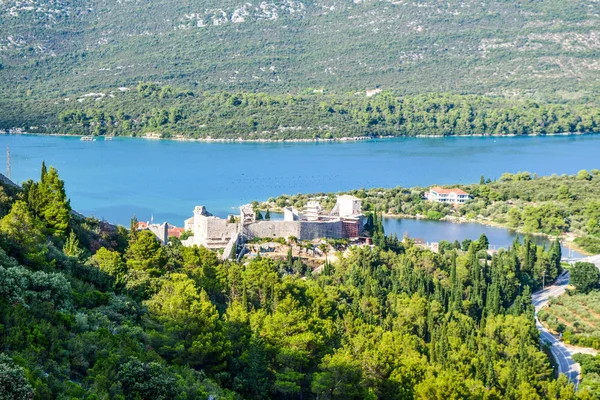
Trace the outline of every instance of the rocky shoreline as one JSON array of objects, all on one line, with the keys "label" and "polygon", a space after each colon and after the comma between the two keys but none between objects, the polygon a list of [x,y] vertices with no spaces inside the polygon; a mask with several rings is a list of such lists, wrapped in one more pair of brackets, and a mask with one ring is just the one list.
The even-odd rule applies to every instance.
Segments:
[{"label": "rocky shoreline", "polygon": [[[364,136],[333,138],[312,138],[254,139],[238,137],[236,138],[214,138],[210,137],[202,138],[192,138],[181,135],[170,137],[163,137],[159,134],[146,134],[142,136],[117,136],[115,137],[144,139],[155,140],[168,140],[190,142],[213,143],[320,143],[351,142],[362,141],[381,140],[399,138],[450,138],[473,137],[492,137],[496,138],[521,136],[526,137],[577,136],[599,134],[596,132],[562,132],[564,133],[540,134],[519,135],[509,134],[503,135],[489,134],[453,135],[449,136],[435,135],[395,136],[391,135],[377,136]],[[82,137],[91,135],[84,135],[60,134],[54,133],[48,134],[27,132],[19,128],[0,130],[0,134],[19,135],[44,136],[73,137]]]}]

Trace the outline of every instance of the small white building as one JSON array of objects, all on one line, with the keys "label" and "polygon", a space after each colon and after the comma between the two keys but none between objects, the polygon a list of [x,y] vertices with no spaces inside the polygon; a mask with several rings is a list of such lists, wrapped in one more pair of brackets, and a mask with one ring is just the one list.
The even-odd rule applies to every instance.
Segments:
[{"label": "small white building", "polygon": [[470,195],[466,192],[460,189],[456,188],[450,189],[446,189],[439,187],[432,187],[426,195],[427,200],[432,201],[443,203],[459,204],[463,204],[470,199]]}]

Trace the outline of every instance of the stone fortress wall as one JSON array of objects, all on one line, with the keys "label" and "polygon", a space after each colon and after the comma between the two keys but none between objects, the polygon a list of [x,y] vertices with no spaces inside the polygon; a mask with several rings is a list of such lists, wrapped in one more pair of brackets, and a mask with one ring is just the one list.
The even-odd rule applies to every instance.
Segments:
[{"label": "stone fortress wall", "polygon": [[300,240],[311,240],[319,238],[343,238],[343,226],[341,220],[317,222],[319,221],[297,221],[258,221],[247,225],[242,228],[242,234],[248,238],[274,238],[279,237],[288,238],[292,236]]},{"label": "stone fortress wall", "polygon": [[212,249],[231,247],[232,239],[250,240],[254,238],[288,238],[292,236],[300,240],[313,240],[319,238],[331,238],[335,239],[357,237],[363,228],[364,219],[361,210],[361,201],[354,196],[339,196],[335,207],[330,214],[324,214],[317,202],[309,202],[304,215],[294,209],[284,209],[284,220],[271,221],[257,220],[253,210],[249,205],[240,207],[240,215],[235,222],[213,216],[202,206],[195,207],[193,216],[185,221],[185,229],[193,231],[193,236],[181,242],[186,246],[201,245]]},{"label": "stone fortress wall", "polygon": [[218,245],[224,247],[232,236],[233,236],[238,232],[239,228],[237,223],[231,223],[224,219],[214,217],[206,218],[206,223],[201,225],[202,229],[201,232],[200,241],[208,243],[210,245]]}]

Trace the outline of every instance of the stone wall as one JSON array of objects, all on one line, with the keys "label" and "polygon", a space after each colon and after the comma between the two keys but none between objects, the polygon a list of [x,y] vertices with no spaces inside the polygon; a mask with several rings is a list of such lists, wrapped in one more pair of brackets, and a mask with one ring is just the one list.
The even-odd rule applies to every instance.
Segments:
[{"label": "stone wall", "polygon": [[301,240],[311,240],[319,238],[343,238],[343,232],[342,221],[337,220],[335,221],[322,222],[310,221],[262,221],[249,224],[244,226],[244,235],[249,239],[258,237],[263,238],[275,238],[279,237],[286,238],[293,236]]},{"label": "stone wall", "polygon": [[168,225],[165,221],[163,224],[152,224],[148,225],[147,229],[151,231],[163,245],[168,243]]},{"label": "stone wall", "polygon": [[221,257],[222,260],[226,260],[231,258],[235,258],[236,254],[236,250],[240,234],[236,233],[229,241],[227,244]]},{"label": "stone wall", "polygon": [[238,227],[236,223],[230,223],[226,220],[211,216],[207,217],[203,215],[195,215],[194,234],[194,244],[204,246],[208,248],[225,247],[228,242],[238,231]]},{"label": "stone wall", "polygon": [[280,237],[287,238],[291,236],[298,238],[300,238],[300,221],[260,221],[245,225],[244,224],[243,234],[249,239],[258,237],[261,238],[273,238]]}]

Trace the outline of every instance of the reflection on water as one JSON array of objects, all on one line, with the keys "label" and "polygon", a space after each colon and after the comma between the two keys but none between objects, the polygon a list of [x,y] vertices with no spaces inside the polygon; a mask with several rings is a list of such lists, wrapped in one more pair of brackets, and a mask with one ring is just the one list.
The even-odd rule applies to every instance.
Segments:
[{"label": "reflection on water", "polygon": [[[442,240],[453,242],[457,240],[460,242],[465,239],[477,240],[483,232],[488,238],[491,249],[506,248],[512,244],[517,234],[515,231],[503,228],[487,226],[479,223],[457,223],[419,219],[410,219],[384,218],[383,223],[386,235],[395,234],[399,237],[406,235],[412,238],[421,238],[428,242],[438,242]],[[550,246],[550,242],[546,237],[534,235],[530,235],[530,239],[539,245]],[[562,250],[564,255],[572,254],[575,257],[582,256],[578,253],[570,250],[563,246]]]}]

